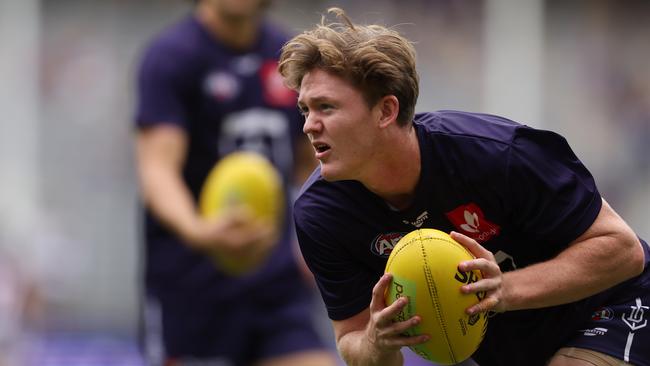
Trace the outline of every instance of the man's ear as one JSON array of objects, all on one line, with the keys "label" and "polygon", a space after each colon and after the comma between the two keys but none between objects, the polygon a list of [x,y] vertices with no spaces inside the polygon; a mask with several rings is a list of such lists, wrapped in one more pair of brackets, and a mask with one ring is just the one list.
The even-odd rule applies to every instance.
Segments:
[{"label": "man's ear", "polygon": [[389,126],[392,123],[396,122],[397,117],[399,112],[399,101],[396,96],[392,95],[388,95],[381,98],[376,105],[380,114],[379,117],[379,126],[382,128]]}]

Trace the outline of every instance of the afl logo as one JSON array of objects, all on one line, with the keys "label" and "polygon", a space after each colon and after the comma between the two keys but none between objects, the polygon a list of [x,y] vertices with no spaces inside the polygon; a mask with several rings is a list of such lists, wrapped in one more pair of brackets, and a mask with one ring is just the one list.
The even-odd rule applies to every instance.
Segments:
[{"label": "afl logo", "polygon": [[606,307],[600,307],[593,312],[592,317],[591,316],[592,321],[597,321],[601,322],[606,321],[613,319],[613,312],[610,308]]},{"label": "afl logo", "polygon": [[231,101],[238,96],[242,88],[240,81],[231,73],[223,71],[217,71],[211,73],[204,82],[204,88],[207,94],[211,96],[218,101],[223,102]]},{"label": "afl logo", "polygon": [[394,247],[399,241],[406,233],[402,232],[392,232],[378,235],[372,242],[370,248],[372,253],[379,256],[383,258],[388,258]]}]

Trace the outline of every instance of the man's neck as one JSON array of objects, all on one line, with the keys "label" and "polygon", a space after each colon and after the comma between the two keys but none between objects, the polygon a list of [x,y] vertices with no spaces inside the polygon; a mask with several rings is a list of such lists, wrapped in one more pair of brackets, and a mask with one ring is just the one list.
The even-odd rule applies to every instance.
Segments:
[{"label": "man's neck", "polygon": [[410,126],[404,134],[397,135],[394,140],[387,146],[393,146],[394,148],[379,157],[380,161],[375,161],[376,171],[369,174],[368,178],[362,181],[365,187],[382,198],[392,207],[401,210],[408,208],[412,203],[415,196],[415,190],[419,181],[421,170],[421,159],[418,139],[414,127]]},{"label": "man's neck", "polygon": [[233,18],[221,13],[209,2],[200,2],[195,9],[195,15],[200,23],[217,39],[230,47],[240,50],[245,50],[252,47],[257,40],[259,25],[259,15],[248,17],[243,17]]}]

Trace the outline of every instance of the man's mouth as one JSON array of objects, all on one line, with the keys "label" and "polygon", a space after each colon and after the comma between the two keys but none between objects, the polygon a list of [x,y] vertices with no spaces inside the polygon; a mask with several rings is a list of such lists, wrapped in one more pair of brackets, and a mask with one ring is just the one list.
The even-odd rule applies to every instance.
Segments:
[{"label": "man's mouth", "polygon": [[326,144],[322,143],[315,143],[313,145],[317,153],[322,153],[330,149],[330,146]]}]

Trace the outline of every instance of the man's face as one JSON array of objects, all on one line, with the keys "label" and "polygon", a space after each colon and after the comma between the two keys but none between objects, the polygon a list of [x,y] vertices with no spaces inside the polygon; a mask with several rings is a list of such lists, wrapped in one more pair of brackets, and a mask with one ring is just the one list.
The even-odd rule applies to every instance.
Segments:
[{"label": "man's face", "polygon": [[305,123],[303,130],[308,136],[315,151],[315,156],[321,164],[321,175],[327,180],[361,179],[368,167],[368,163],[376,152],[382,146],[375,146],[376,137],[379,132],[378,122],[381,114],[378,107],[369,108],[360,91],[345,80],[339,77],[315,68],[303,77],[299,92],[298,105],[305,116]]},{"label": "man's face", "polygon": [[221,15],[227,18],[235,20],[240,19],[247,19],[260,13],[265,8],[268,3],[268,0],[213,0],[211,1],[216,7]]}]

